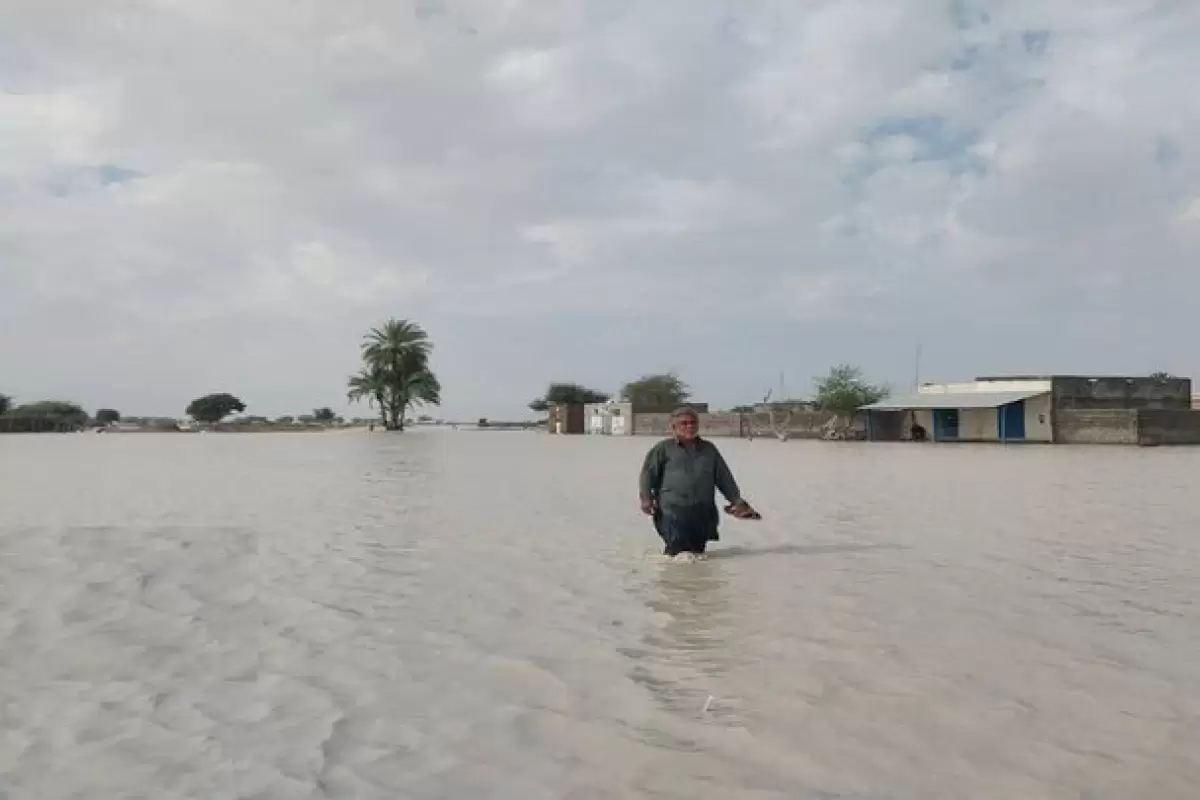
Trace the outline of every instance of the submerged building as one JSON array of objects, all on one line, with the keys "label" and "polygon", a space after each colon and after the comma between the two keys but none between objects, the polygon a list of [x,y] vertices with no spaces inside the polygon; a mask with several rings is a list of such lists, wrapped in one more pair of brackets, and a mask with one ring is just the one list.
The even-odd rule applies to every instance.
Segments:
[{"label": "submerged building", "polygon": [[923,438],[944,442],[1004,442],[1158,444],[1200,444],[1200,412],[1192,408],[1192,380],[1185,378],[1050,375],[1032,376],[981,377],[964,382],[921,385],[915,394],[890,398],[860,408],[866,416],[867,438],[878,442]]}]

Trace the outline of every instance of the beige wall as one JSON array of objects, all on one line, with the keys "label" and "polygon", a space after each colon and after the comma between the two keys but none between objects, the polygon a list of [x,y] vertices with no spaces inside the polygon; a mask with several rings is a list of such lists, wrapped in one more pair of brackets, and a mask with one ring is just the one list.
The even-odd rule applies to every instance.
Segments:
[{"label": "beige wall", "polygon": [[959,439],[966,441],[996,441],[998,438],[997,410],[993,408],[959,409]]},{"label": "beige wall", "polygon": [[[742,415],[734,412],[722,412],[712,413],[700,412],[699,417],[699,426],[701,435],[716,437],[740,436],[742,432]],[[670,434],[670,413],[634,413],[633,418],[633,433],[637,435],[654,435],[665,436]]]},{"label": "beige wall", "polygon": [[1026,441],[1041,442],[1053,442],[1052,415],[1052,394],[1039,395],[1025,400],[1025,413]]},{"label": "beige wall", "polygon": [[[994,407],[985,409],[959,409],[959,441],[982,441],[993,442],[999,440],[998,412]],[[1025,441],[1034,442],[1052,442],[1052,399],[1050,394],[1026,399],[1024,407],[1026,432]],[[917,410],[915,414],[918,423],[925,428],[930,439],[934,436],[933,414],[932,410]]]},{"label": "beige wall", "polygon": [[[920,409],[913,412],[917,423],[925,429],[928,440],[932,441],[934,436],[933,415],[931,410]],[[905,431],[909,430],[907,421]]]}]

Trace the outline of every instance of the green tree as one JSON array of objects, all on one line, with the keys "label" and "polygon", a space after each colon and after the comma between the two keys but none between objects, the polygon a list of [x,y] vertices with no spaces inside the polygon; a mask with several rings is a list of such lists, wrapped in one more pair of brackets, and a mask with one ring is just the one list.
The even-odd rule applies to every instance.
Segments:
[{"label": "green tree", "polygon": [[348,381],[348,390],[347,397],[350,402],[358,402],[365,399],[370,407],[379,406],[381,421],[384,427],[388,427],[388,413],[385,399],[387,392],[387,386],[382,370],[369,366],[363,367],[358,374],[351,376]]},{"label": "green tree", "polygon": [[852,416],[857,409],[885,398],[890,392],[886,386],[871,384],[865,381],[859,368],[844,363],[831,368],[826,376],[815,380],[817,406],[823,410],[830,411],[840,416]]},{"label": "green tree", "polygon": [[232,413],[240,413],[246,410],[246,406],[239,398],[227,393],[214,393],[195,399],[187,406],[185,413],[197,421],[211,424],[219,422]]},{"label": "green tree", "polygon": [[121,421],[121,415],[117,410],[111,409],[100,409],[96,412],[95,421],[98,426],[106,426]]},{"label": "green tree", "polygon": [[0,416],[2,416],[10,410],[12,406],[12,399],[9,395],[0,394]]},{"label": "green tree", "polygon": [[441,405],[440,383],[429,363],[433,345],[426,332],[417,324],[408,320],[390,319],[382,326],[372,329],[365,335],[361,347],[363,366],[360,373],[350,378],[348,397],[352,402],[366,398],[370,404],[378,403],[384,428],[394,430],[403,430],[405,414],[410,407],[424,404]]},{"label": "green tree", "polygon": [[669,410],[684,404],[691,396],[690,388],[673,372],[645,375],[624,385],[621,390],[621,396],[624,401],[630,403],[637,409],[654,409]]},{"label": "green tree", "polygon": [[602,403],[610,400],[610,394],[591,389],[576,383],[558,382],[551,382],[543,396],[530,402],[528,407],[535,412],[543,412],[548,410],[551,405],[558,404],[589,403]]},{"label": "green tree", "polygon": [[88,414],[77,404],[65,401],[47,400],[15,406],[9,409],[5,415],[3,430],[17,432],[68,431],[81,429],[86,426],[89,420]]},{"label": "green tree", "polygon": [[312,416],[316,421],[326,423],[333,422],[336,416],[332,409],[328,407],[322,407],[313,410]]}]

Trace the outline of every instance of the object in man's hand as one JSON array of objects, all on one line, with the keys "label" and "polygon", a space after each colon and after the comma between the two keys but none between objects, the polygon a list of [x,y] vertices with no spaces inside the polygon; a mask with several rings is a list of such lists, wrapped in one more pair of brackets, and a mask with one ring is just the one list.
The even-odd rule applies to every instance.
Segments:
[{"label": "object in man's hand", "polygon": [[761,514],[754,509],[748,504],[744,502],[735,505],[733,504],[724,506],[724,511],[732,516],[739,519],[750,520],[762,520]]}]

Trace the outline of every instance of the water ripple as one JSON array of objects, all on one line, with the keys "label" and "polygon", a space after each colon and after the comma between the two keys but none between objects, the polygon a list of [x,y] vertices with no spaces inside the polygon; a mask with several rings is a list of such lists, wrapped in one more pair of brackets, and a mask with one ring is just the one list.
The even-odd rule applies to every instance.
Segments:
[{"label": "water ripple", "polygon": [[1049,448],[901,447],[721,442],[739,480],[768,517],[759,523],[727,521],[711,557],[693,564],[665,561],[629,493],[647,440],[413,432],[402,435],[5,437],[0,469],[0,789],[13,797],[244,798],[807,798],[825,800],[1191,798],[1200,778],[1200,657],[1200,545],[1195,508],[1200,461],[1195,451]]}]

